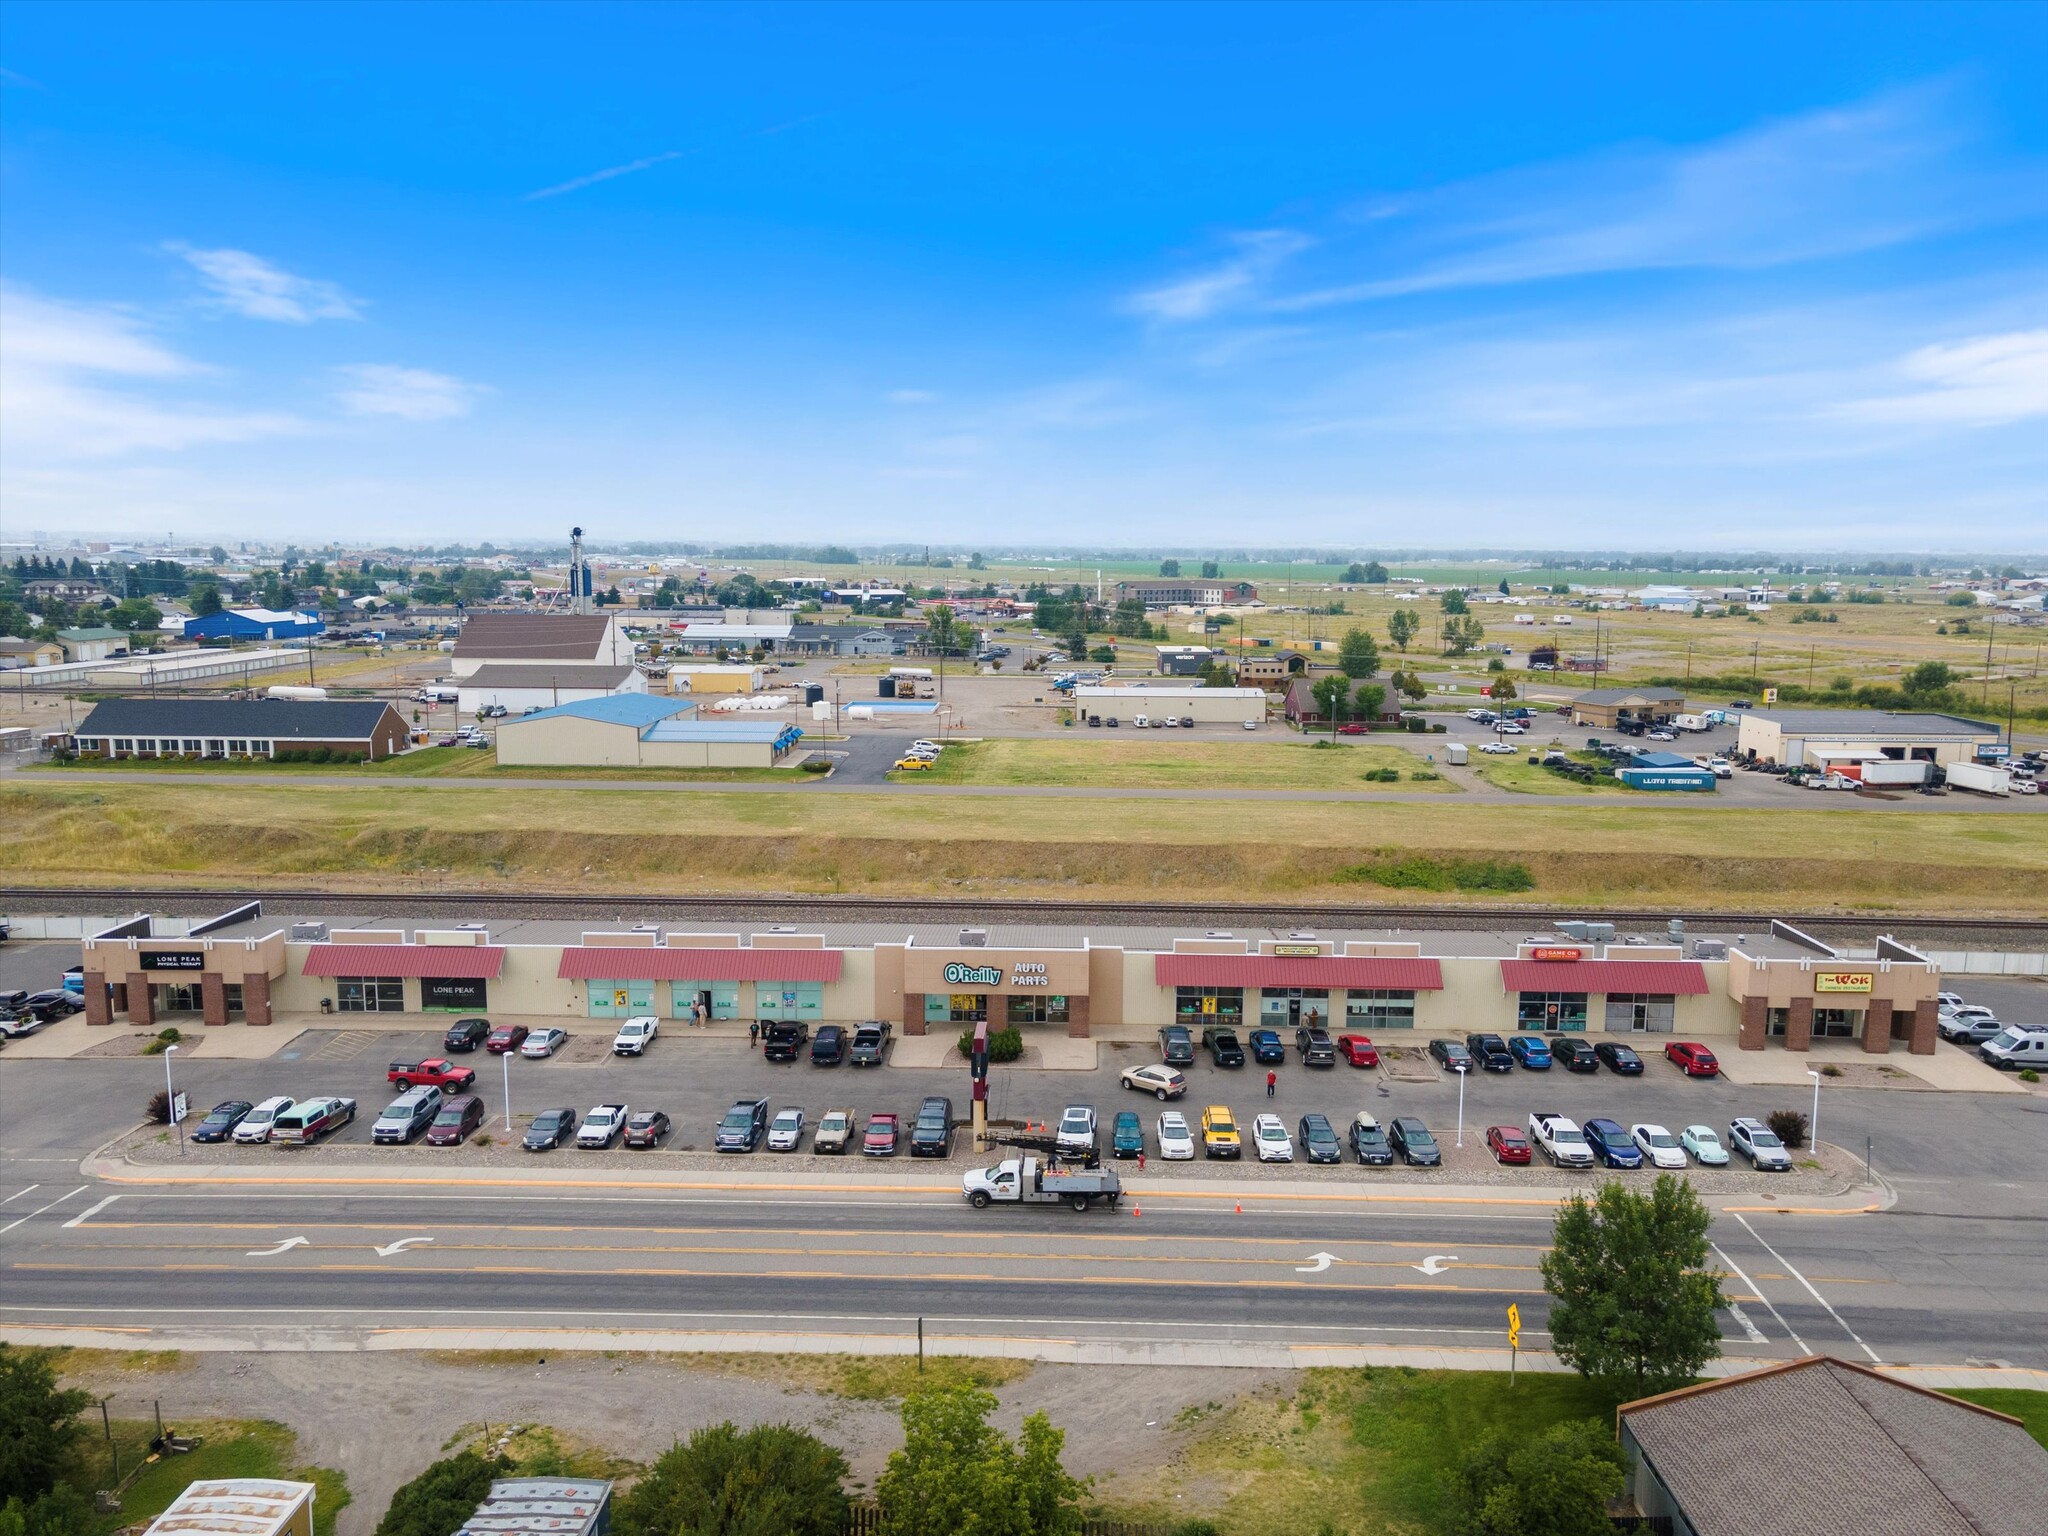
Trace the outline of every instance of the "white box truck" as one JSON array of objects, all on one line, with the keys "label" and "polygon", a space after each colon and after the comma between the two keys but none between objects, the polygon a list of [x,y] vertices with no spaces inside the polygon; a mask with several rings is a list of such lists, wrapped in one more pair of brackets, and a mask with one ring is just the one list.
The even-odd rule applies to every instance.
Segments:
[{"label": "white box truck", "polygon": [[1955,762],[1945,766],[1945,783],[1951,789],[1961,789],[2001,797],[2009,796],[2011,791],[2011,774],[2005,767],[1977,763]]},{"label": "white box truck", "polygon": [[1934,765],[1928,762],[1885,759],[1864,761],[1861,770],[1861,780],[1868,787],[1917,787],[1928,783]]},{"label": "white box truck", "polygon": [[1673,723],[1678,730],[1688,732],[1705,732],[1709,727],[1709,721],[1702,715],[1681,713],[1675,716]]}]

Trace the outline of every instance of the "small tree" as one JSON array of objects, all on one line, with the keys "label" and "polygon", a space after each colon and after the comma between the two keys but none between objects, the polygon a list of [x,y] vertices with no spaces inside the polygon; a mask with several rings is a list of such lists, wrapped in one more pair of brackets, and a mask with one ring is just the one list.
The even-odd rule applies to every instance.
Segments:
[{"label": "small tree", "polygon": [[1511,596],[1509,582],[1503,577],[1498,584],[1498,591],[1501,596]]},{"label": "small tree", "polygon": [[1078,1503],[1085,1486],[1066,1474],[1059,1460],[1064,1435],[1041,1412],[1024,1420],[1019,1448],[985,1421],[998,1404],[995,1396],[977,1388],[937,1388],[913,1395],[902,1406],[905,1446],[892,1454],[875,1488],[882,1536],[1069,1536],[1082,1528]]},{"label": "small tree", "polygon": [[1496,702],[1511,702],[1517,698],[1518,690],[1512,678],[1503,674],[1490,679],[1491,698]]},{"label": "small tree", "polygon": [[1405,608],[1395,610],[1388,618],[1388,631],[1391,642],[1404,653],[1419,631],[1419,620],[1412,610]]},{"label": "small tree", "polygon": [[948,605],[942,603],[931,606],[926,612],[926,638],[929,645],[942,654],[951,650],[955,643],[957,625],[953,609]]},{"label": "small tree", "polygon": [[17,1499],[29,1506],[53,1491],[82,1434],[78,1416],[94,1401],[90,1392],[58,1387],[56,1374],[47,1358],[0,1343],[0,1503]]},{"label": "small tree", "polygon": [[1807,1114],[1795,1109],[1781,1109],[1770,1112],[1766,1117],[1766,1123],[1772,1132],[1790,1149],[1798,1149],[1806,1145],[1809,1125]]},{"label": "small tree", "polygon": [[1217,561],[1204,561],[1201,565],[1201,578],[1206,579],[1217,579],[1220,575],[1220,567]]},{"label": "small tree", "polygon": [[1311,692],[1319,711],[1329,722],[1332,735],[1335,734],[1349,700],[1352,685],[1351,680],[1339,672],[1319,677],[1311,686]]},{"label": "small tree", "polygon": [[1452,1475],[1449,1504],[1453,1530],[1459,1536],[1607,1536],[1614,1530],[1606,1508],[1625,1491],[1623,1460],[1612,1433],[1601,1421],[1588,1419],[1553,1425],[1537,1438],[1519,1438],[1513,1430],[1497,1429],[1476,1442]]},{"label": "small tree", "polygon": [[1465,595],[1462,590],[1452,589],[1443,593],[1441,599],[1441,609],[1445,616],[1458,616],[1467,614],[1469,609]]},{"label": "small tree", "polygon": [[1546,1289],[1554,1298],[1548,1322],[1556,1354],[1583,1375],[1633,1399],[1690,1383],[1721,1350],[1715,1311],[1726,1304],[1719,1275],[1706,1269],[1710,1215],[1688,1181],[1662,1173],[1646,1195],[1611,1180],[1591,1199],[1575,1193],[1555,1216],[1552,1250],[1540,1260]]},{"label": "small tree", "polygon": [[784,1424],[761,1425],[742,1430],[729,1422],[701,1429],[663,1455],[617,1504],[613,1524],[618,1536],[838,1536],[848,1503],[843,1488],[849,1465],[837,1449],[807,1431]]},{"label": "small tree", "polygon": [[1159,568],[1159,575],[1163,578],[1178,578],[1181,574],[1180,562],[1176,559],[1169,558],[1161,561]]},{"label": "small tree", "polygon": [[1458,616],[1445,619],[1442,632],[1445,650],[1448,655],[1462,656],[1483,642],[1483,625],[1476,617]]},{"label": "small tree", "polygon": [[1339,644],[1339,668],[1345,677],[1356,680],[1373,678],[1380,670],[1380,654],[1377,644],[1369,633],[1361,628],[1347,631]]},{"label": "small tree", "polygon": [[465,1450],[455,1456],[436,1461],[396,1490],[374,1536],[452,1536],[474,1512],[489,1490],[492,1481],[510,1469],[510,1463],[501,1458],[485,1456],[474,1450]]}]

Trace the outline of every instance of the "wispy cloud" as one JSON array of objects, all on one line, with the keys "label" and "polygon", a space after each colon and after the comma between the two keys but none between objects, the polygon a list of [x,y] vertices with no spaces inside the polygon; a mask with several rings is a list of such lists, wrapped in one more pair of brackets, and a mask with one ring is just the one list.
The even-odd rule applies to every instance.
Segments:
[{"label": "wispy cloud", "polygon": [[366,364],[342,368],[344,387],[336,394],[341,405],[353,415],[390,416],[413,421],[438,421],[466,415],[483,388],[446,374],[396,365]]},{"label": "wispy cloud", "polygon": [[1901,381],[1915,387],[1851,402],[1833,413],[1847,420],[1888,423],[1993,426],[2048,415],[2048,328],[1991,335],[1919,348],[1898,361],[1895,371]]},{"label": "wispy cloud", "polygon": [[294,275],[246,251],[227,248],[204,250],[174,241],[164,247],[196,269],[216,308],[248,318],[303,325],[324,319],[355,319],[360,317],[360,303],[331,282]]},{"label": "wispy cloud", "polygon": [[[702,154],[714,144],[705,144],[687,148],[666,150],[580,176],[525,194],[522,200],[530,202],[554,198],[637,173],[668,163]],[[835,115],[832,110],[807,114],[760,128],[728,135],[713,143],[724,143],[779,136]]]},{"label": "wispy cloud", "polygon": [[901,406],[915,406],[936,403],[938,397],[936,393],[924,389],[904,388],[890,391],[885,397],[888,403]]},{"label": "wispy cloud", "polygon": [[1282,263],[1315,243],[1308,236],[1288,228],[1235,231],[1225,238],[1231,253],[1224,261],[1130,296],[1124,305],[1128,311],[1162,323],[1201,320],[1255,296],[1263,284]]},{"label": "wispy cloud", "polygon": [[192,381],[208,372],[149,337],[143,322],[126,310],[53,301],[14,286],[0,286],[0,392],[7,404],[0,428],[9,461],[41,462],[114,457],[148,450],[177,451],[203,445],[246,441],[301,431],[305,424],[289,414],[170,402],[155,393],[173,381]]}]

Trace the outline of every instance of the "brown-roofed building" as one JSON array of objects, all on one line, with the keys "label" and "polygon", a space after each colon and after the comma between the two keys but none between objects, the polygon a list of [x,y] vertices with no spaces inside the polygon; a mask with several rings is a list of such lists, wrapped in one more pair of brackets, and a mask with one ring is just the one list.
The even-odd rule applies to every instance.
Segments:
[{"label": "brown-roofed building", "polygon": [[575,663],[614,666],[630,665],[634,658],[633,642],[624,635],[617,615],[474,614],[463,623],[452,658],[452,669],[457,679],[467,679],[482,666]]},{"label": "brown-roofed building", "polygon": [[1753,1536],[1766,1531],[1797,1532],[1805,1536],[2039,1536],[2044,1528],[2042,1487],[2048,1486],[2048,1451],[2031,1438],[2021,1421],[1832,1357],[1816,1356],[1622,1405],[1617,1418],[1634,1501],[1644,1515],[1668,1518],[1675,1536]]}]

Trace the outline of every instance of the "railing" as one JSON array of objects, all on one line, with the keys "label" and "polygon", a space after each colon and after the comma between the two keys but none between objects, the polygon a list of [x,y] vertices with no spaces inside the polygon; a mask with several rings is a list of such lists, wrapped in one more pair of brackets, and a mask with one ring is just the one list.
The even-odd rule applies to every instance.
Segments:
[{"label": "railing", "polygon": [[1675,1524],[1672,1516],[1610,1516],[1612,1524],[1617,1531],[1631,1531],[1647,1533],[1651,1536],[1674,1536]]},{"label": "railing", "polygon": [[[1137,1522],[1091,1518],[1083,1521],[1081,1528],[1082,1536],[1173,1536],[1178,1523],[1156,1522]],[[850,1506],[846,1519],[840,1524],[841,1536],[873,1536],[881,1530],[880,1510],[874,1505],[861,1503]],[[1668,1536],[1670,1525],[1667,1519],[1660,1528],[1664,1536]],[[1644,1529],[1659,1529],[1645,1525]]]}]

